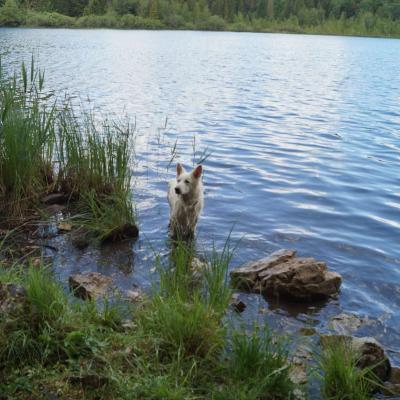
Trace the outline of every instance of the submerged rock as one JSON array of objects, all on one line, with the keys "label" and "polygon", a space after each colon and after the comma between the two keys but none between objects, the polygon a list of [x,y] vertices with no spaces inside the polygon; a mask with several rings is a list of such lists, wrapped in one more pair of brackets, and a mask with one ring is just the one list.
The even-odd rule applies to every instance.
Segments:
[{"label": "submerged rock", "polygon": [[230,301],[230,305],[236,312],[241,313],[246,309],[247,305],[241,300],[239,294],[237,293],[233,293]]},{"label": "submerged rock", "polygon": [[280,296],[297,299],[303,301],[325,298],[338,293],[341,283],[341,276],[335,272],[328,271],[326,263],[312,258],[296,257],[296,252],[293,250],[281,250],[271,254],[270,256],[247,264],[232,271],[230,275],[232,283],[235,288],[262,293],[267,296]]},{"label": "submerged rock", "polygon": [[331,318],[328,327],[332,329],[341,335],[348,335],[354,332],[363,325],[363,320],[357,316],[353,314],[342,313]]},{"label": "submerged rock", "polygon": [[141,290],[137,289],[133,290],[128,290],[124,293],[124,297],[130,302],[135,303],[143,301],[145,299],[145,295]]},{"label": "submerged rock", "polygon": [[384,391],[383,389],[384,394],[391,396],[398,395],[400,395],[400,368],[396,367],[392,367],[390,373],[388,380],[384,385]]},{"label": "submerged rock", "polygon": [[78,229],[71,232],[69,237],[73,245],[80,250],[82,250],[89,246],[91,238],[90,233],[87,229],[81,228]]},{"label": "submerged rock", "polygon": [[289,357],[290,362],[291,366],[289,373],[290,379],[294,384],[299,385],[303,385],[307,383],[308,377],[307,371],[309,362],[312,360],[312,351],[307,345],[303,344],[298,346],[291,357]]},{"label": "submerged rock", "polygon": [[390,377],[391,366],[389,360],[383,348],[376,339],[369,337],[360,337],[362,338],[342,335],[321,335],[321,343],[323,347],[332,346],[342,343],[351,348],[357,356],[357,366],[361,369],[368,368],[372,368],[372,370],[380,380],[385,381]]},{"label": "submerged rock", "polygon": [[69,285],[75,296],[84,299],[91,299],[101,297],[105,295],[107,290],[112,282],[112,278],[97,272],[87,272],[80,274],[76,274],[69,277]]}]

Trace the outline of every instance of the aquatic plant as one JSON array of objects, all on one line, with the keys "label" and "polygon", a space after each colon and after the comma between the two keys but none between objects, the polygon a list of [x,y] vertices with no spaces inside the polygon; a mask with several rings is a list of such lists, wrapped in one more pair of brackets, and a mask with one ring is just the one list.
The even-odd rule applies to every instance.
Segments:
[{"label": "aquatic plant", "polygon": [[54,180],[54,174],[52,166],[56,140],[56,113],[54,104],[49,104],[48,98],[52,95],[42,93],[44,78],[43,73],[36,69],[33,59],[29,70],[23,62],[20,73],[8,78],[4,77],[4,72],[0,72],[0,209],[0,213],[21,214],[34,204],[47,188]]},{"label": "aquatic plant", "polygon": [[0,215],[7,219],[16,215],[23,216],[39,207],[41,198],[47,193],[58,191],[65,195],[68,201],[77,201],[81,218],[80,224],[91,231],[101,240],[108,238],[117,239],[123,236],[135,236],[129,230],[136,223],[131,190],[131,172],[130,168],[133,152],[133,129],[128,121],[123,123],[107,120],[97,120],[93,114],[82,109],[76,109],[68,98],[62,103],[53,99],[53,93],[44,91],[44,74],[36,68],[33,58],[29,69],[23,62],[20,74],[9,77],[0,69]]},{"label": "aquatic plant", "polygon": [[345,343],[345,341],[339,340],[332,343],[328,343],[319,357],[319,367],[321,372],[319,376],[321,383],[321,389],[323,398],[328,400],[341,400],[345,399],[352,400],[364,400],[371,399],[371,395],[372,391],[379,387],[379,380],[370,368],[361,369],[357,366],[358,354],[352,349],[351,345]]}]

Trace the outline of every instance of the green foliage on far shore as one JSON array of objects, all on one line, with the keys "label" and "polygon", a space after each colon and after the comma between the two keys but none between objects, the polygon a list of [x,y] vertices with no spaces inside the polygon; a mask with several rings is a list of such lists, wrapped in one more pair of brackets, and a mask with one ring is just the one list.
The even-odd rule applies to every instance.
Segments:
[{"label": "green foliage on far shore", "polygon": [[77,28],[147,29],[170,29],[247,31],[264,32],[278,32],[400,37],[400,4],[389,0],[303,0],[192,0],[188,1],[178,0],[40,0],[33,1],[23,0],[0,0],[0,26],[54,27]]}]

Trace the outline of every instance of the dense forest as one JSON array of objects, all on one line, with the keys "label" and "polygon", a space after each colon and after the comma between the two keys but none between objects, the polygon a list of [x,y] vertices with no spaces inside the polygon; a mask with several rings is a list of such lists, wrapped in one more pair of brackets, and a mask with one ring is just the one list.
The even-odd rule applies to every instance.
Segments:
[{"label": "dense forest", "polygon": [[251,31],[276,31],[368,35],[400,36],[400,2],[391,0],[0,0],[0,25],[10,25],[84,27],[197,29]]}]

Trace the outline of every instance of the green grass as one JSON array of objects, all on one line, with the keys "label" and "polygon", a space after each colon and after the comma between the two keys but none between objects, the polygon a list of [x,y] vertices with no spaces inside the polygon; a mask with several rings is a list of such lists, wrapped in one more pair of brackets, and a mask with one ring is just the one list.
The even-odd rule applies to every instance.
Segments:
[{"label": "green grass", "polygon": [[136,238],[137,234],[136,225],[136,219],[131,198],[129,192],[119,192],[119,194],[113,194],[100,196],[92,190],[83,193],[81,197],[79,205],[80,213],[74,216],[71,220],[73,224],[78,226],[84,230],[89,231],[95,238],[101,242],[108,241],[117,241],[126,238]]},{"label": "green grass", "polygon": [[6,78],[3,72],[0,73],[0,213],[9,214],[22,214],[33,204],[37,202],[39,197],[54,180],[52,165],[56,139],[56,115],[54,105],[49,104],[48,95],[42,92],[43,88],[44,77],[42,73],[35,68],[33,59],[29,70],[23,62],[20,72],[12,77]]},{"label": "green grass", "polygon": [[102,240],[109,238],[118,240],[125,236],[131,226],[136,225],[136,219],[131,191],[131,164],[133,156],[133,130],[129,122],[120,122],[108,120],[98,120],[95,115],[82,109],[77,110],[68,99],[62,103],[52,100],[54,94],[44,90],[44,74],[37,69],[33,59],[29,68],[22,64],[21,71],[13,76],[8,76],[0,69],[0,217],[3,222],[16,216],[25,217],[40,207],[40,200],[45,194],[53,192],[62,192],[69,200],[77,202],[76,212],[81,216],[80,225],[93,232],[94,236]]},{"label": "green grass", "polygon": [[[26,303],[11,316],[0,315],[0,392],[6,396],[21,399],[39,398],[42,393],[58,393],[59,399],[116,399],[237,399],[289,399],[293,388],[287,377],[288,370],[285,350],[281,342],[276,342],[273,335],[266,330],[255,330],[249,335],[236,330],[232,333],[227,313],[230,292],[224,278],[231,255],[226,246],[225,253],[213,252],[209,262],[209,269],[194,281],[189,263],[194,251],[179,243],[168,265],[158,265],[161,275],[159,287],[154,289],[151,298],[138,306],[132,307],[120,301],[105,300],[102,304],[74,300],[53,278],[50,271],[44,267],[28,269],[25,274],[21,269],[0,273],[0,282],[16,282],[26,289]],[[128,326],[123,325],[126,318],[133,322]]]},{"label": "green grass", "polygon": [[89,113],[77,116],[73,112],[72,107],[68,102],[59,117],[59,139],[58,156],[60,164],[60,170],[58,179],[61,190],[73,198],[79,198],[83,192],[93,191],[98,195],[107,195],[125,193],[130,190],[131,173],[129,167],[130,160],[133,153],[132,142],[133,133],[129,123],[119,125],[115,122],[107,121],[96,122],[95,117]]},{"label": "green grass", "polygon": [[319,365],[322,375],[320,376],[322,385],[322,395],[325,400],[366,400],[372,398],[371,394],[379,385],[379,380],[372,371],[372,368],[358,369],[357,364],[358,356],[351,347],[351,346],[343,341],[339,340],[334,343],[328,343],[324,349],[319,360]]}]

